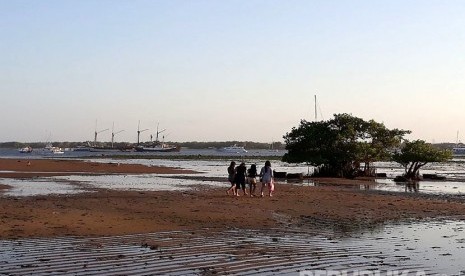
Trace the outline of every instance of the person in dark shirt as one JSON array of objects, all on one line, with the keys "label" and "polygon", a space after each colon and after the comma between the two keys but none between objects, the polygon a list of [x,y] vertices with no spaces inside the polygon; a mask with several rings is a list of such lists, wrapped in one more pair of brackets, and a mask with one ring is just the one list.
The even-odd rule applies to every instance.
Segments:
[{"label": "person in dark shirt", "polygon": [[228,196],[232,190],[235,196],[236,195],[235,182],[236,169],[235,166],[236,164],[233,160],[230,164],[230,165],[227,170],[228,172],[228,181],[229,181],[231,185],[229,189],[227,191]]},{"label": "person in dark shirt", "polygon": [[247,181],[249,185],[249,189],[250,197],[253,197],[257,195],[255,195],[256,185],[257,181],[256,180],[257,174],[258,176],[256,165],[254,164],[252,164],[250,168],[247,171]]},{"label": "person in dark shirt", "polygon": [[244,194],[244,195],[248,195],[246,189],[245,185],[246,177],[246,173],[247,169],[245,164],[243,161],[236,169],[235,181],[236,185],[236,196],[239,196],[239,189],[242,189]]}]

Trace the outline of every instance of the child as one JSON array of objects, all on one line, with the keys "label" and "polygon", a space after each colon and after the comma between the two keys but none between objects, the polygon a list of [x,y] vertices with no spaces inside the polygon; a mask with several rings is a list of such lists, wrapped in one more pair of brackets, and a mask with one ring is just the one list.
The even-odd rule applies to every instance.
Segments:
[{"label": "child", "polygon": [[261,189],[261,197],[265,196],[264,195],[263,190],[264,190],[264,186],[268,186],[269,192],[269,196],[272,197],[272,194],[274,190],[274,182],[273,178],[274,176],[270,161],[266,161],[264,167],[262,167],[260,174],[262,184]]},{"label": "child", "polygon": [[233,161],[232,161],[227,169],[228,175],[228,180],[231,184],[230,188],[227,191],[228,196],[232,190],[235,196],[236,195],[235,186],[235,178],[236,172],[235,167],[236,163]]},{"label": "child", "polygon": [[236,196],[239,196],[239,189],[242,189],[244,194],[244,195],[248,195],[246,189],[245,185],[246,175],[247,170],[246,166],[244,162],[242,162],[236,169],[235,181],[236,185]]},{"label": "child", "polygon": [[255,164],[252,164],[250,168],[247,172],[247,178],[250,188],[250,197],[254,197],[255,196],[256,184],[257,169]]}]

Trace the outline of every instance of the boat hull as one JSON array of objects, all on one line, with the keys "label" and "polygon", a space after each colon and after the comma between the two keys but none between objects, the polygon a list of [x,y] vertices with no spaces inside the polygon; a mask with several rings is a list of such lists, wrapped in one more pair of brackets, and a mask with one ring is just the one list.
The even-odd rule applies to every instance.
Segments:
[{"label": "boat hull", "polygon": [[179,149],[181,148],[172,146],[166,147],[142,147],[140,146],[135,148],[137,152],[177,152],[181,150]]},{"label": "boat hull", "polygon": [[234,146],[225,147],[218,149],[218,151],[228,153],[247,153],[248,151],[243,147],[234,145]]}]

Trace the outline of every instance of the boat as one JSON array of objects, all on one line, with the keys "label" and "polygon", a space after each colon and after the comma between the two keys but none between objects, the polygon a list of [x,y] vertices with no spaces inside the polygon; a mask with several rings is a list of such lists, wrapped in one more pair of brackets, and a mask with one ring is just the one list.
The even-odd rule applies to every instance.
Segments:
[{"label": "boat", "polygon": [[27,147],[21,148],[19,150],[20,153],[31,153],[33,151],[32,147],[28,146]]},{"label": "boat", "polygon": [[135,147],[135,150],[139,152],[176,152],[180,151],[180,147],[163,143],[152,143],[154,144],[144,145],[140,145]]},{"label": "boat", "polygon": [[243,146],[231,145],[233,146],[224,147],[219,149],[219,151],[223,152],[234,153],[246,153],[248,152]]},{"label": "boat", "polygon": [[87,142],[87,147],[80,147],[78,151],[100,152],[118,152],[122,150],[123,149],[118,148],[114,148],[113,146],[103,142],[96,142],[90,143],[92,142]]},{"label": "boat", "polygon": [[465,155],[465,146],[461,141],[460,143],[459,136],[459,131],[457,131],[457,134],[455,147],[452,148],[452,151],[453,155]]},{"label": "boat", "polygon": [[53,147],[50,151],[54,154],[64,154],[64,150],[62,148],[58,147]]},{"label": "boat", "polygon": [[270,145],[270,147],[268,151],[271,152],[279,152],[279,150],[278,149],[274,149],[274,143],[273,141]]},{"label": "boat", "polygon": [[46,153],[59,154],[64,154],[64,152],[62,148],[53,146],[51,143],[47,143],[44,148],[44,149]]},{"label": "boat", "polygon": [[155,141],[152,142],[152,134],[151,137],[151,142],[139,143],[139,136],[142,131],[148,130],[149,129],[139,130],[139,125],[138,128],[138,138],[137,142],[138,142],[137,146],[135,148],[136,151],[141,152],[178,152],[180,151],[180,147],[175,145],[172,145],[164,143],[164,140],[165,136],[163,136],[163,140],[161,142],[159,139],[159,135],[165,131],[167,129],[159,130],[159,125],[157,124],[156,136]]},{"label": "boat", "polygon": [[81,146],[76,146],[76,147],[72,149],[72,151],[81,152],[87,152],[91,151],[91,148],[87,146],[85,146],[79,145]]},{"label": "boat", "polygon": [[465,146],[459,146],[452,148],[452,151],[454,155],[465,155]]}]

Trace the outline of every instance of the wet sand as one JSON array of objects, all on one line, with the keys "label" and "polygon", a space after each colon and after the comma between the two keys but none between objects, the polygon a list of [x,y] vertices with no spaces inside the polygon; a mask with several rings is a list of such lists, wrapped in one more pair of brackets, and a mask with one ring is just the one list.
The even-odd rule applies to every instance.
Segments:
[{"label": "wet sand", "polygon": [[301,275],[298,271],[331,270],[350,270],[337,275],[360,275],[354,272],[365,271],[364,275],[399,275],[403,273],[390,274],[386,271],[412,271],[407,275],[419,275],[415,271],[423,271],[422,275],[458,275],[464,260],[460,242],[451,247],[450,243],[462,238],[464,229],[463,223],[444,222],[452,229],[442,229],[441,233],[452,237],[444,239],[444,243],[427,244],[433,229],[444,226],[443,221],[425,226],[414,224],[419,231],[413,233],[401,225],[386,226],[384,234],[360,234],[361,238],[339,237],[332,234],[330,230],[324,228],[305,232],[272,228],[263,230],[236,229],[218,232],[207,229],[192,231],[175,231],[105,237],[65,237],[46,239],[21,239],[0,241],[0,252],[7,252],[0,263],[0,275],[7,275],[175,275]]},{"label": "wet sand", "polygon": [[192,173],[192,171],[174,168],[151,166],[146,166],[138,164],[121,164],[116,162],[108,163],[89,162],[77,160],[38,159],[33,159],[29,160],[25,159],[0,159],[0,178],[26,178],[42,176],[54,176],[80,174],[142,174],[146,173],[167,174]]},{"label": "wet sand", "polygon": [[[7,239],[26,237],[83,236],[95,236],[118,235],[174,230],[211,228],[219,231],[234,228],[259,229],[280,227],[285,228],[297,226],[302,227],[318,224],[345,227],[364,227],[388,221],[415,218],[432,218],[461,216],[465,215],[465,204],[427,197],[398,194],[383,194],[347,188],[346,185],[320,186],[311,186],[277,183],[274,197],[237,197],[225,195],[228,184],[225,182],[223,189],[204,186],[200,184],[189,191],[122,191],[99,189],[85,194],[39,196],[31,197],[3,197],[0,201],[0,238]],[[0,160],[1,170],[18,171],[23,173],[11,173],[17,176],[28,177],[42,171],[55,174],[96,173],[182,173],[187,171],[173,168],[147,167],[140,165],[121,165],[62,160],[33,160],[28,167],[25,160]],[[336,179],[323,179],[325,183],[361,184],[370,181],[355,181]]]}]

